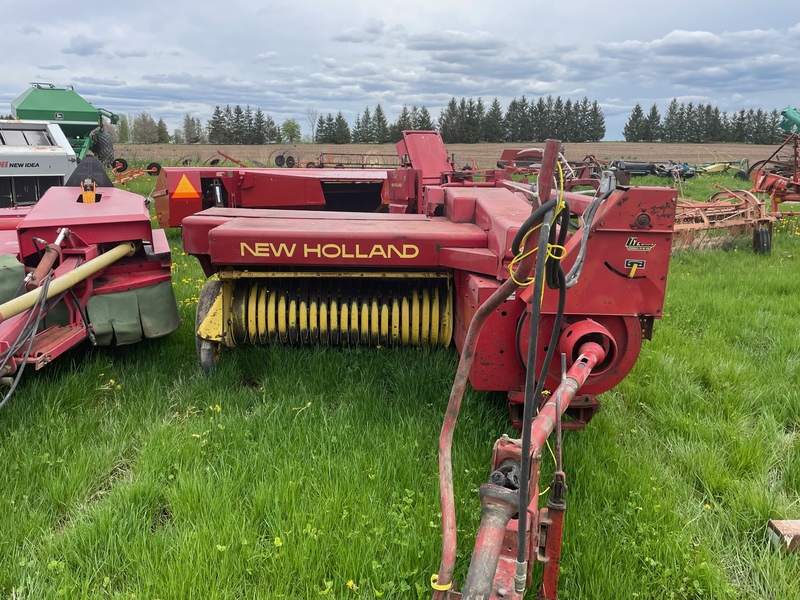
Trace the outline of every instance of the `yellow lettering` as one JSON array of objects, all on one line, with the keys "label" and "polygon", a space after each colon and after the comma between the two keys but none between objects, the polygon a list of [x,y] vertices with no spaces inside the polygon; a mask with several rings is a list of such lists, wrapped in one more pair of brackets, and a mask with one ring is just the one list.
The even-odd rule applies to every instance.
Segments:
[{"label": "yellow lettering", "polygon": [[254,247],[250,247],[247,243],[241,241],[240,246],[240,255],[245,257],[245,249],[253,256],[264,257],[270,257],[270,252],[271,244],[259,242],[254,244]]},{"label": "yellow lettering", "polygon": [[341,257],[344,258],[355,258],[355,254],[348,254],[346,248],[346,244],[342,244],[342,250]]},{"label": "yellow lettering", "polygon": [[381,245],[375,244],[369,254],[368,258],[372,258],[374,256],[378,255],[384,258],[388,258],[385,250]]},{"label": "yellow lettering", "polygon": [[369,258],[369,255],[365,253],[361,253],[360,250],[359,244],[356,244],[356,248],[355,252],[356,258]]},{"label": "yellow lettering", "polygon": [[327,244],[322,247],[322,255],[327,258],[337,258],[342,254],[342,249],[338,245],[334,244]]},{"label": "yellow lettering", "polygon": [[403,258],[409,259],[413,259],[419,255],[419,249],[416,245],[408,244],[404,244],[403,247]]},{"label": "yellow lettering", "polygon": [[311,254],[316,254],[317,258],[321,257],[321,247],[319,243],[315,247],[311,247],[306,243],[304,246],[304,257],[307,257]]},{"label": "yellow lettering", "polygon": [[290,248],[286,243],[280,243],[277,247],[273,244],[269,244],[273,256],[278,257],[284,256],[288,257],[292,257],[296,248],[296,244],[292,244]]}]

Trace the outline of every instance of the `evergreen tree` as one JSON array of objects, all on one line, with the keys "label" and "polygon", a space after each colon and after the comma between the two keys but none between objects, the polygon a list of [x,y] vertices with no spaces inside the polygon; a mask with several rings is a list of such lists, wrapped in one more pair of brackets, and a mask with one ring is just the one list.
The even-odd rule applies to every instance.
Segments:
[{"label": "evergreen tree", "polygon": [[[210,144],[224,144],[226,139],[226,126],[224,114],[219,105],[217,105],[214,110],[211,118],[207,124],[208,139]],[[187,122],[184,118],[184,130],[185,130]],[[186,135],[184,131],[184,138],[186,139]]]},{"label": "evergreen tree", "polygon": [[591,106],[589,102],[588,97],[584,96],[582,100],[575,105],[575,117],[577,122],[578,122],[576,142],[585,142],[590,139],[591,121]]},{"label": "evergreen tree", "polygon": [[180,145],[185,143],[183,136],[183,131],[179,128],[174,128],[173,133],[172,140],[175,145]]},{"label": "evergreen tree", "polygon": [[156,135],[157,137],[156,142],[160,144],[168,144],[170,141],[170,137],[167,126],[163,119],[164,118],[160,118],[156,126]]},{"label": "evergreen tree", "polygon": [[374,135],[374,131],[372,117],[369,107],[365,107],[363,114],[362,112],[359,134],[360,143],[375,143]]},{"label": "evergreen tree", "polygon": [[486,142],[495,143],[503,142],[505,139],[505,132],[503,124],[503,112],[499,101],[496,96],[492,102],[489,109],[486,114],[484,121],[484,138]]},{"label": "evergreen tree", "polygon": [[507,140],[511,142],[520,142],[523,138],[523,121],[528,117],[521,110],[520,102],[514,97],[509,103],[505,112],[504,125]]},{"label": "evergreen tree", "polygon": [[556,139],[564,139],[564,103],[558,95],[553,105],[551,120],[552,128],[552,134],[549,136]]},{"label": "evergreen tree", "polygon": [[599,142],[605,137],[606,129],[604,115],[597,101],[594,101],[591,106],[589,125],[587,133],[587,141],[594,142]]},{"label": "evergreen tree", "polygon": [[402,132],[405,130],[410,130],[414,128],[411,112],[405,104],[404,104],[401,111],[396,120],[389,128],[389,133],[390,141],[396,143],[402,139]]},{"label": "evergreen tree", "polygon": [[186,113],[183,119],[182,136],[186,144],[195,144],[200,143],[202,130],[195,118],[188,113]]},{"label": "evergreen tree", "polygon": [[326,121],[324,115],[320,114],[317,120],[315,134],[315,143],[327,143],[323,138],[323,132],[325,125]]},{"label": "evergreen tree", "polygon": [[543,141],[547,139],[546,130],[547,132],[547,106],[543,97],[539,97],[535,104],[531,101],[529,111],[529,118],[531,125],[531,141]]},{"label": "evergreen tree", "polygon": [[283,141],[281,129],[277,125],[276,123],[270,115],[266,115],[265,120],[266,139],[266,143],[279,143]]},{"label": "evergreen tree", "polygon": [[242,143],[250,145],[255,143],[254,141],[254,116],[250,105],[247,105],[244,111],[244,116],[243,120],[244,124],[244,135]]},{"label": "evergreen tree", "polygon": [[459,111],[463,129],[462,140],[463,143],[477,143],[483,141],[483,123],[485,116],[485,109],[482,100],[474,101],[471,97],[466,101],[462,98]]},{"label": "evergreen tree", "polygon": [[243,144],[246,138],[246,127],[244,114],[241,105],[236,104],[232,113],[232,118],[230,130],[231,132],[231,143],[236,144]]},{"label": "evergreen tree", "polygon": [[428,131],[436,129],[433,119],[429,112],[427,108],[423,105],[419,110],[414,122],[414,129]]},{"label": "evergreen tree", "polygon": [[[380,104],[377,104],[374,111],[372,120],[373,140],[375,143],[382,144],[390,141],[389,135],[387,118]],[[349,127],[348,129],[348,143],[349,141]]]},{"label": "evergreen tree", "polygon": [[334,130],[333,143],[338,144],[349,144],[351,140],[351,135],[349,126],[341,111],[339,111],[334,122]]},{"label": "evergreen tree", "polygon": [[674,142],[678,140],[679,136],[679,121],[680,115],[678,102],[676,98],[673,98],[669,105],[663,120],[662,129],[662,140],[669,142]]},{"label": "evergreen tree", "polygon": [[767,129],[768,128],[767,141],[764,143],[771,144],[781,144],[787,133],[779,127],[779,123],[781,122],[782,118],[780,113],[777,109],[773,109],[769,114]]},{"label": "evergreen tree", "polygon": [[257,108],[253,116],[251,136],[251,144],[261,145],[266,144],[268,140],[267,123],[265,115],[260,108]]},{"label": "evergreen tree", "polygon": [[234,130],[234,114],[229,104],[228,106],[227,104],[223,114],[224,122],[224,144],[231,144],[235,143]]},{"label": "evergreen tree", "polygon": [[642,133],[644,122],[644,115],[641,106],[637,103],[634,107],[630,116],[626,124],[623,129],[623,134],[626,142],[638,142],[642,140]]},{"label": "evergreen tree", "polygon": [[[351,137],[352,143],[362,143],[363,129],[361,123],[361,115],[356,115],[353,127],[351,131]],[[324,124],[323,119],[319,122]]]},{"label": "evergreen tree", "polygon": [[642,123],[642,141],[649,142],[659,141],[662,137],[661,132],[661,119],[657,104],[654,103],[651,108],[647,116]]},{"label": "evergreen tree", "polygon": [[438,128],[444,143],[459,143],[461,133],[459,125],[459,111],[456,99],[453,96],[445,108],[441,111],[438,124]]}]

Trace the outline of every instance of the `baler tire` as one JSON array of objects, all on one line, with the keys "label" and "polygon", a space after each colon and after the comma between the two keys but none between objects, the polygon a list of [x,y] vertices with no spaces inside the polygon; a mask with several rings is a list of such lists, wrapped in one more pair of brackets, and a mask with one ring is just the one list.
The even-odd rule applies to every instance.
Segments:
[{"label": "baler tire", "polygon": [[284,166],[286,160],[284,156],[282,155],[277,155],[275,158],[275,165],[278,167],[283,167],[283,164]]},{"label": "baler tire", "polygon": [[157,176],[161,173],[161,164],[154,162],[147,164],[146,170],[150,175]]},{"label": "baler tire", "polygon": [[294,157],[290,155],[291,156],[286,157],[286,159],[285,163],[287,168],[294,168],[295,166],[295,161]]},{"label": "baler tire", "polygon": [[113,164],[114,160],[114,152],[113,141],[110,134],[105,131],[100,131],[95,138],[92,150],[95,155],[106,168],[110,168]]},{"label": "baler tire", "polygon": [[[218,342],[214,342],[200,337],[195,333],[197,354],[202,370],[207,373],[214,371],[219,361],[222,349],[222,345]],[[219,293],[221,293],[222,281],[207,281],[201,291],[198,300],[195,323],[195,332],[198,330]]]}]

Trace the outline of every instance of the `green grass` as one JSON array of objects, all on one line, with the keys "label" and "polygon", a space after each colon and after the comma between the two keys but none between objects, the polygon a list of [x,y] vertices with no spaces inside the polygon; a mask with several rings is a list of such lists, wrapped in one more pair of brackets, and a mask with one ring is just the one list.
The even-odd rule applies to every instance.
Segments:
[{"label": "green grass", "polygon": [[[81,346],[39,372],[27,371],[15,396],[0,415],[0,598],[387,598],[430,597],[429,576],[438,569],[441,541],[437,473],[437,439],[457,360],[455,350],[241,348],[226,352],[213,378],[200,373],[193,345],[194,306],[203,278],[195,260],[182,254],[179,231],[171,230],[175,288],[183,321],[179,331],[165,338],[118,349]],[[746,239],[729,251],[683,252],[672,258],[664,317],[627,380],[602,398],[603,410],[583,432],[566,432],[564,454],[569,490],[560,597],[564,599],[647,598],[800,599],[800,555],[777,555],[766,538],[769,518],[800,518],[800,335],[797,330],[800,229],[794,220],[777,225],[771,256],[754,256]],[[454,454],[459,532],[458,579],[463,580],[480,514],[477,488],[488,475],[492,442],[508,429],[504,395],[468,392],[456,434]]]}]

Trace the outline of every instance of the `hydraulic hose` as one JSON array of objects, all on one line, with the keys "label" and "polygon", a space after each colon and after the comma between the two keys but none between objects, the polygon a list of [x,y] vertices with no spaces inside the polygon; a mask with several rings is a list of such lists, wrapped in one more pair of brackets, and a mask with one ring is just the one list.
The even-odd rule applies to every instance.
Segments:
[{"label": "hydraulic hose", "polygon": [[487,317],[520,286],[517,282],[526,280],[531,272],[535,259],[528,246],[532,237],[528,236],[524,250],[526,256],[519,262],[513,277],[506,280],[477,310],[470,323],[465,339],[453,385],[451,391],[439,440],[439,472],[442,515],[442,556],[439,570],[436,576],[436,590],[447,590],[451,584],[456,558],[457,538],[452,469],[452,444],[455,427],[474,358],[479,335]]}]

